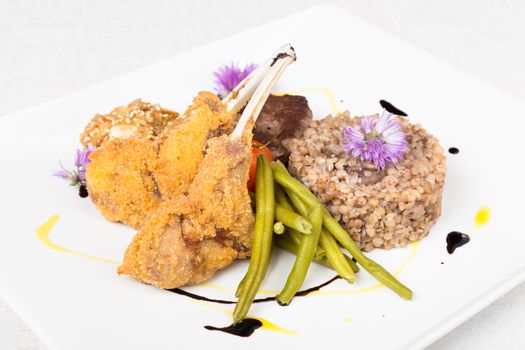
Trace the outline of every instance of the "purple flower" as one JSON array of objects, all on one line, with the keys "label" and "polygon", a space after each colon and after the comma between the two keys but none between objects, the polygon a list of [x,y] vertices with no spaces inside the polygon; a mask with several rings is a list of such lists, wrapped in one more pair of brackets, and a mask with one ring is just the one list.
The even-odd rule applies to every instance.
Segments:
[{"label": "purple flower", "polygon": [[384,110],[382,114],[379,118],[375,116],[362,117],[357,127],[346,127],[343,132],[344,151],[363,161],[374,163],[382,171],[389,163],[396,164],[404,155],[408,150],[408,144],[406,140],[406,135],[402,130],[401,124],[394,115]]},{"label": "purple flower", "polygon": [[60,169],[54,172],[53,175],[61,178],[68,181],[71,186],[86,186],[86,180],[85,175],[87,164],[90,164],[89,156],[94,149],[95,148],[88,148],[86,149],[77,149],[75,159],[75,169],[69,170],[64,167],[60,164]]},{"label": "purple flower", "polygon": [[87,148],[85,149],[77,149],[76,153],[75,162],[75,166],[78,168],[85,168],[90,161],[89,156],[94,149],[95,148]]},{"label": "purple flower", "polygon": [[215,88],[217,95],[221,98],[223,98],[229,93],[245,78],[253,71],[254,71],[257,65],[252,63],[247,65],[243,68],[241,68],[233,63],[227,65],[227,64],[220,67],[213,73],[214,76]]}]

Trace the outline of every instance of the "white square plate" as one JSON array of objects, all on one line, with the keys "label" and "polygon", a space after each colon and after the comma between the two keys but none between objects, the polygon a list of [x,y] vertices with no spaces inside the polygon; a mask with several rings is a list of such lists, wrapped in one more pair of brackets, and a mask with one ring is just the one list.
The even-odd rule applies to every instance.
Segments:
[{"label": "white square plate", "polygon": [[[315,348],[329,344],[362,349],[415,349],[427,345],[525,279],[523,252],[525,237],[520,219],[525,193],[523,183],[523,137],[525,104],[332,6],[323,6],[234,36],[64,98],[0,119],[0,294],[51,349],[202,349],[207,346],[232,349]],[[414,301],[404,301],[385,288],[381,288],[362,270],[354,286],[337,281],[319,293],[295,300],[286,309],[274,303],[255,304],[249,314],[267,319],[282,328],[278,331],[265,327],[246,339],[204,329],[204,325],[224,326],[230,322],[232,306],[199,302],[116,275],[115,265],[49,249],[37,238],[36,229],[55,213],[60,216],[49,236],[57,245],[119,262],[134,233],[132,229],[104,220],[88,199],[82,199],[62,181],[51,176],[60,159],[70,166],[79,134],[92,115],[105,112],[139,97],[182,112],[199,90],[212,88],[211,72],[220,64],[231,61],[259,61],[286,41],[293,44],[299,57],[279,82],[278,90],[304,91],[317,118],[331,113],[334,108],[361,115],[378,112],[378,99],[388,99],[439,138],[444,148],[457,146],[461,153],[449,156],[442,215],[426,240],[406,248],[369,254],[414,290]],[[233,299],[233,291],[246,267],[246,262],[238,262],[217,275],[207,284],[186,289],[212,297]],[[286,253],[277,253],[262,289],[279,290],[293,260]],[[445,235],[454,230],[472,233],[471,242],[450,256],[445,250]],[[306,288],[334,275],[326,269],[314,265],[305,284]],[[474,230],[474,217],[481,207],[489,207],[492,213],[489,224]],[[330,99],[320,88],[332,91],[336,99]]]}]

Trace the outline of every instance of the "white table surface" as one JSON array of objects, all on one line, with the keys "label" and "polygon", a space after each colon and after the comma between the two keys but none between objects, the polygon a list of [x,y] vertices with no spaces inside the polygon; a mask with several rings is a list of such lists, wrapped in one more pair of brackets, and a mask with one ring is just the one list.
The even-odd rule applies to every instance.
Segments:
[{"label": "white table surface", "polygon": [[[95,0],[29,1],[0,0],[0,116],[85,88],[214,40],[305,9],[321,2],[314,0],[284,0],[158,1],[154,4],[148,0],[116,1]],[[334,2],[367,20],[521,98],[525,98],[525,1],[454,0],[428,0],[424,1],[390,0],[365,0],[341,1]],[[455,349],[525,349],[525,284],[522,284],[429,347],[433,350]],[[14,349],[27,350],[45,349],[38,339],[7,305],[0,299],[0,350]]]}]

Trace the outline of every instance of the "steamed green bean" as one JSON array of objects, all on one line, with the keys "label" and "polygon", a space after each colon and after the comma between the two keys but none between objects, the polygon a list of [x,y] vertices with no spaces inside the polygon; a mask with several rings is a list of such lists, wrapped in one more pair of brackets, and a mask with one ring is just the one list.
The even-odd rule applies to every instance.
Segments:
[{"label": "steamed green bean", "polygon": [[295,262],[284,287],[276,298],[279,304],[284,305],[288,305],[299,289],[304,281],[311,262],[315,254],[316,248],[318,244],[322,226],[322,211],[321,207],[319,204],[313,205],[309,212],[308,218],[312,224],[313,229],[311,235],[302,235],[300,244]]},{"label": "steamed green bean", "polygon": [[254,234],[254,241],[248,271],[245,277],[244,286],[240,289],[239,298],[233,313],[233,323],[235,324],[243,320],[247,314],[265,275],[268,267],[272,244],[275,207],[274,188],[274,181],[272,172],[268,160],[265,155],[261,155],[257,158],[256,179],[256,218]]},{"label": "steamed green bean", "polygon": [[311,234],[312,230],[312,225],[307,218],[303,217],[304,216],[298,214],[292,210],[289,210],[279,204],[275,205],[275,218],[286,226],[294,229],[304,234]]},{"label": "steamed green bean", "polygon": [[[405,299],[412,299],[412,291],[401,283],[397,279],[381,266],[372,260],[368,258],[363,254],[358,246],[351,238],[348,234],[330,214],[323,206],[322,212],[324,228],[356,259],[359,264],[379,281]],[[315,202],[319,203],[314,195],[301,183],[292,177],[282,163],[277,161],[272,164],[272,168],[274,173],[274,178],[277,183],[283,187],[287,193],[292,192],[302,201],[310,205]]]}]

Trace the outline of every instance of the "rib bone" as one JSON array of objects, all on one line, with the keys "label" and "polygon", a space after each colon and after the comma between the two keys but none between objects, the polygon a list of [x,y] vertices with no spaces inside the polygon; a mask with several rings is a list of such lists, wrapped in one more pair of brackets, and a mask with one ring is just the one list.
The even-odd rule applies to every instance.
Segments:
[{"label": "rib bone", "polygon": [[223,103],[227,105],[227,110],[235,112],[241,109],[253,95],[256,89],[275,63],[283,58],[283,57],[290,56],[295,58],[295,53],[293,47],[289,44],[283,46],[273,55],[258,65],[258,67],[234,88],[222,101]]},{"label": "rib bone", "polygon": [[[250,79],[245,87],[244,93],[249,94],[252,88],[256,87],[251,98],[243,112],[236,127],[230,136],[231,140],[239,138],[247,125],[253,125],[264,105],[273,87],[284,71],[289,64],[296,60],[295,52],[291,46],[287,45],[287,50],[279,52],[270,62],[263,63],[267,66],[261,69],[261,73],[257,73]],[[262,78],[262,82],[257,81]],[[260,77],[260,74],[265,76]],[[239,92],[242,94],[243,90]]]}]

